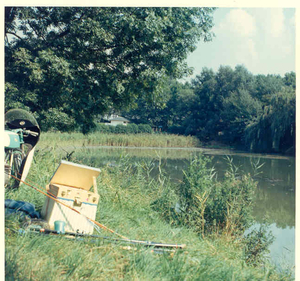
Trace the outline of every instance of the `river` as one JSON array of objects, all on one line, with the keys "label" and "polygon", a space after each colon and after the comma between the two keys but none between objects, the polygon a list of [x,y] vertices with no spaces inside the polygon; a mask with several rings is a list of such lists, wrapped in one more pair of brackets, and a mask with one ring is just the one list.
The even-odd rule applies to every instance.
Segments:
[{"label": "river", "polygon": [[[233,164],[238,168],[237,172],[241,174],[246,173],[253,172],[253,164],[262,165],[255,179],[258,183],[253,211],[256,223],[253,227],[259,227],[266,217],[269,223],[269,229],[272,233],[275,239],[273,243],[269,248],[271,261],[280,269],[293,268],[295,265],[295,157],[290,157],[274,155],[255,154],[234,152],[229,150],[199,149],[175,149],[145,148],[123,148],[100,147],[96,148],[76,149],[75,156],[79,158],[91,158],[87,161],[95,166],[100,167],[107,164],[113,165],[116,164],[121,155],[126,155],[134,161],[139,161],[143,159],[152,160],[157,168],[159,160],[164,171],[172,180],[177,181],[182,180],[182,171],[188,166],[189,160],[194,155],[201,153],[207,155],[212,159],[211,164],[215,169],[219,178],[222,178],[224,172],[228,167],[228,161],[227,156],[231,158]],[[153,173],[157,171],[154,168]]]}]

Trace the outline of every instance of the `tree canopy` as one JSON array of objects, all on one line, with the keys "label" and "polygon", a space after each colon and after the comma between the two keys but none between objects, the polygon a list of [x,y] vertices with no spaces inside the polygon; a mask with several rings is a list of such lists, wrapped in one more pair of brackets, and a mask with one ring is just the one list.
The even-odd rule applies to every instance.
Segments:
[{"label": "tree canopy", "polygon": [[211,69],[204,67],[199,75],[189,83],[183,84],[174,80],[166,80],[163,89],[162,102],[158,108],[157,103],[147,104],[142,100],[137,100],[137,108],[121,113],[135,122],[149,123],[153,126],[159,126],[165,131],[178,134],[195,135],[203,142],[216,141],[220,143],[232,145],[239,148],[259,152],[287,152],[293,154],[295,145],[295,89],[296,76],[294,72],[287,73],[282,77],[278,75],[253,75],[243,65],[238,65],[233,69],[228,66],[221,66],[216,73]]},{"label": "tree canopy", "polygon": [[213,8],[148,8],[126,7],[5,7],[5,108],[20,107],[34,112],[42,127],[46,128],[52,125],[64,129],[80,125],[83,131],[87,132],[93,125],[93,117],[112,108],[123,109],[129,106],[139,97],[143,96],[151,99],[161,91],[161,80],[167,76],[179,78],[192,72],[185,62],[187,54],[195,49],[199,40],[207,41],[212,39],[211,29],[213,25],[212,18]]}]

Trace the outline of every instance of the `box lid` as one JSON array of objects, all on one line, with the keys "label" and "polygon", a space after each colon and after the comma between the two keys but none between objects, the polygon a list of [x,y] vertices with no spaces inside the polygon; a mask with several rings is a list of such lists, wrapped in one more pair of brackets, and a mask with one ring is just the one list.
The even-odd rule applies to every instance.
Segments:
[{"label": "box lid", "polygon": [[93,183],[93,177],[98,177],[100,173],[100,169],[95,168],[70,162],[68,161],[62,160],[56,171],[52,177],[50,181],[51,184],[59,184],[83,189],[88,190],[92,187]]}]

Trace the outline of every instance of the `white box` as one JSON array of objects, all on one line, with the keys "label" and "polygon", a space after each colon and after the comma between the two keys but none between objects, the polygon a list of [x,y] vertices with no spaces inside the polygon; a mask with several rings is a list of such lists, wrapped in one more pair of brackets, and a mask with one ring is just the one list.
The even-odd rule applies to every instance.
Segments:
[{"label": "white box", "polygon": [[[100,169],[98,169],[62,160],[58,168],[46,188],[49,195],[53,196],[56,200],[65,204],[80,212],[80,214],[48,197],[46,197],[42,211],[42,216],[48,223],[51,229],[54,229],[54,222],[58,220],[66,221],[65,231],[92,234],[94,229],[93,223],[85,217],[95,220],[99,196],[97,193],[96,177],[100,174]],[[94,186],[94,192],[89,191],[92,186]]]}]

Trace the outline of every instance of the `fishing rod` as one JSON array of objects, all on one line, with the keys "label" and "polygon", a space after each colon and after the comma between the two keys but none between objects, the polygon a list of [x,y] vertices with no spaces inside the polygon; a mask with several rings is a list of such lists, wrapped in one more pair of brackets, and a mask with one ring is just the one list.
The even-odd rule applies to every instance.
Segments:
[{"label": "fishing rod", "polygon": [[101,228],[114,234],[126,240],[130,238],[128,238],[107,227],[104,225],[88,217],[77,210],[68,205],[61,201],[55,198],[55,195],[51,194],[50,192],[46,193],[43,191],[18,178],[13,175],[9,175],[12,177],[18,180],[28,186],[32,188],[46,196],[58,203],[66,207],[83,216],[93,223],[100,227]]},{"label": "fishing rod", "polygon": [[[167,248],[182,249],[186,247],[186,245],[184,244],[174,244],[162,243],[147,241],[138,240],[124,239],[116,239],[109,237],[96,235],[92,235],[79,233],[68,232],[64,232],[64,236],[68,237],[69,236],[76,238],[92,238],[97,239],[108,240],[111,242],[119,242],[132,244],[136,245],[140,245],[148,247],[161,248]],[[34,232],[37,233],[55,235],[62,235],[59,231],[48,229],[37,227],[30,227],[29,230]]]}]

